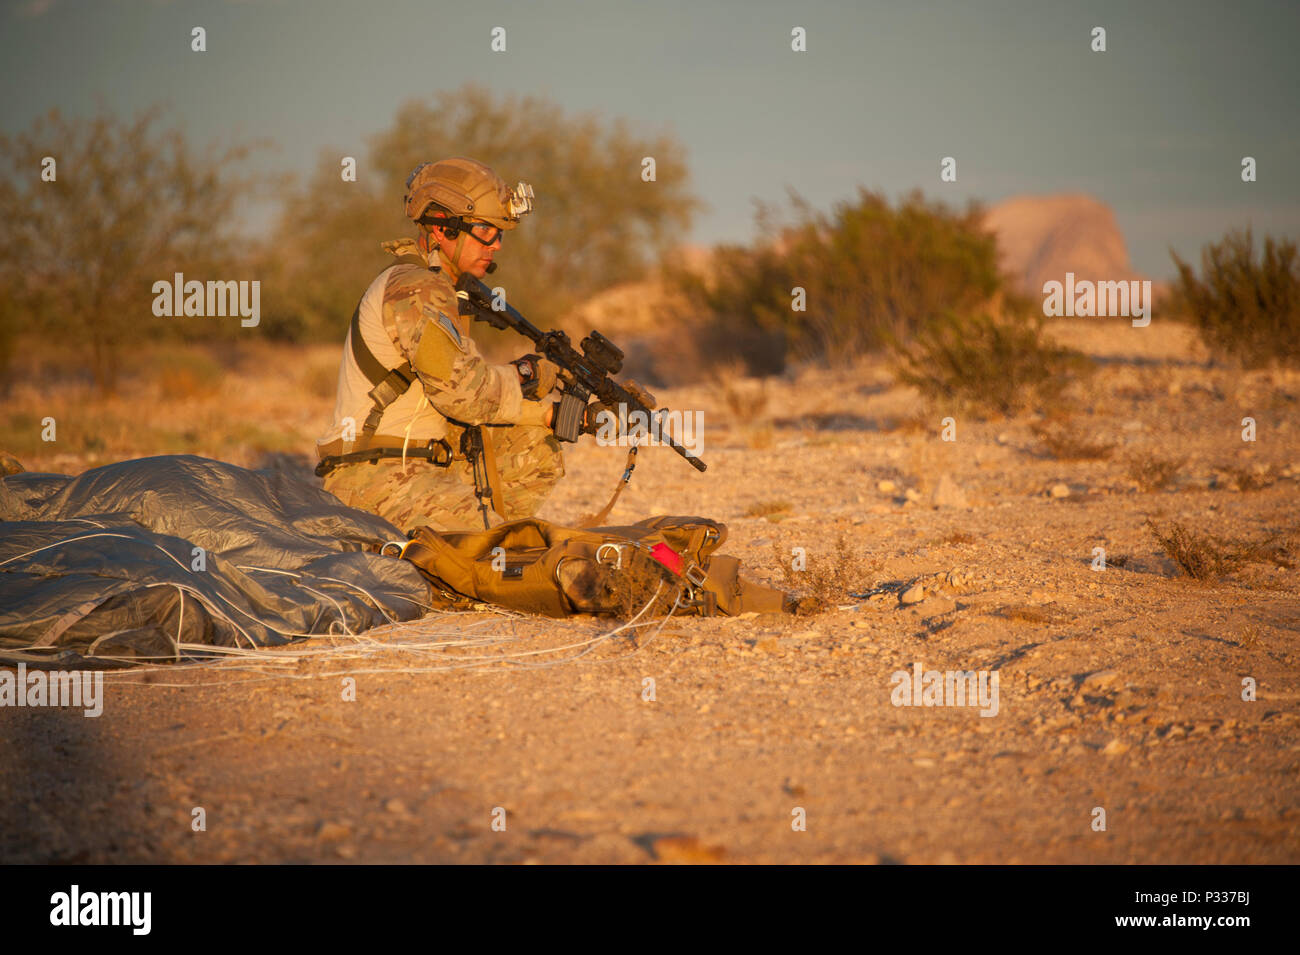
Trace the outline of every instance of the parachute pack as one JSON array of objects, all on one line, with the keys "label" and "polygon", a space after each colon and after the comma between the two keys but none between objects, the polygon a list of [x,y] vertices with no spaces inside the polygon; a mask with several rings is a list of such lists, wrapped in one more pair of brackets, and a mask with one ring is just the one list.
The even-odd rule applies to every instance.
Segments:
[{"label": "parachute pack", "polygon": [[422,526],[401,547],[401,556],[415,565],[452,605],[464,605],[466,599],[559,618],[576,614],[627,615],[652,599],[675,614],[735,616],[747,612],[792,612],[795,606],[787,594],[742,578],[739,559],[716,552],[728,536],[725,525],[700,517],[660,516],[629,525],[575,529],[533,518],[506,523],[485,531],[446,533]]}]

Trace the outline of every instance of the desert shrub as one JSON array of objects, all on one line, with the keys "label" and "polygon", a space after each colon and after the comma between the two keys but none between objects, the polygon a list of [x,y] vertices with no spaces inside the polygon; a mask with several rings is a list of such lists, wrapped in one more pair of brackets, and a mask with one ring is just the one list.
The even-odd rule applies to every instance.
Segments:
[{"label": "desert shrub", "polygon": [[1278,469],[1272,465],[1249,468],[1230,466],[1224,468],[1239,491],[1244,492],[1259,490],[1272,486],[1276,482]]},{"label": "desert shrub", "polygon": [[795,571],[790,560],[790,550],[774,544],[774,555],[782,570],[782,589],[797,596],[797,614],[802,615],[813,615],[834,609],[837,605],[868,589],[871,576],[879,570],[881,565],[867,560],[851,549],[844,535],[840,534],[830,555],[811,554],[803,571]]},{"label": "desert shrub", "polygon": [[1232,571],[1242,562],[1242,557],[1229,543],[1214,537],[1189,530],[1178,522],[1170,522],[1165,528],[1149,521],[1148,526],[1153,537],[1165,552],[1187,576],[1203,581],[1214,580]]},{"label": "desert shrub", "polygon": [[937,404],[982,416],[992,414],[1008,415],[1037,406],[1052,406],[1072,377],[1085,374],[1092,366],[1085,356],[1044,340],[1040,317],[1006,312],[997,317],[986,312],[963,314],[949,311],[923,325],[913,342],[894,342],[894,374],[900,383],[916,387],[924,397]]},{"label": "desert shrub", "polygon": [[1297,555],[1297,529],[1293,527],[1287,530],[1271,533],[1262,540],[1225,539],[1191,530],[1173,520],[1163,527],[1148,519],[1147,527],[1156,541],[1185,574],[1197,580],[1212,581],[1227,575],[1247,563],[1270,563],[1288,569],[1294,569]]},{"label": "desert shrub", "polygon": [[[752,246],[724,245],[715,250],[707,275],[687,269],[669,269],[668,282],[681,294],[697,351],[707,361],[743,360],[750,374],[779,373],[791,359],[851,362],[863,354],[880,350],[891,340],[909,338],[930,319],[946,310],[973,310],[1003,289],[994,237],[982,229],[980,208],[973,204],[962,214],[914,192],[893,208],[882,195],[861,190],[856,201],[839,203],[829,215],[816,213],[796,197],[792,219],[782,224],[770,208],[759,212],[760,237]],[[803,310],[795,311],[797,289],[803,289]]]},{"label": "desert shrub", "polygon": [[[92,117],[65,117],[56,109],[36,119],[29,128],[11,136],[0,134],[0,306],[0,354],[4,349],[5,329],[19,329],[56,344],[64,351],[64,364],[89,366],[102,392],[116,389],[123,355],[142,340],[168,336],[233,334],[239,322],[155,317],[153,283],[183,271],[190,278],[249,277],[233,231],[234,212],[254,184],[242,167],[252,147],[237,144],[222,152],[192,147],[180,131],[159,128],[161,110],[152,108],[131,121],[103,111]],[[29,172],[40,168],[51,143],[59,144],[57,179],[46,183]]]},{"label": "desert shrub", "polygon": [[1138,484],[1142,491],[1147,492],[1163,489],[1169,484],[1186,462],[1186,459],[1167,459],[1149,454],[1131,456],[1126,465],[1126,474]]},{"label": "desert shrub", "polygon": [[1295,529],[1271,534],[1261,541],[1226,539],[1190,530],[1176,521],[1162,527],[1149,519],[1147,525],[1154,539],[1185,574],[1197,580],[1211,581],[1227,575],[1246,563],[1270,563],[1292,570],[1295,566],[1297,537]]},{"label": "desert shrub", "polygon": [[757,502],[750,506],[743,515],[748,518],[756,518],[765,517],[775,521],[789,515],[794,506],[789,502],[784,500],[768,500]]},{"label": "desert shrub", "polygon": [[1204,246],[1199,277],[1190,265],[1173,255],[1179,273],[1171,306],[1191,321],[1211,348],[1233,356],[1247,367],[1262,367],[1273,362],[1300,366],[1300,263],[1295,242],[1264,237],[1262,256],[1257,261],[1251,229],[1241,232],[1230,232],[1222,241]]},{"label": "desert shrub", "polygon": [[226,370],[200,347],[164,346],[155,350],[148,367],[154,368],[161,396],[167,400],[188,400],[211,395],[219,391]]},{"label": "desert shrub", "polygon": [[1044,422],[1034,425],[1031,429],[1035,436],[1044,446],[1052,456],[1058,460],[1096,460],[1108,458],[1115,448],[1115,443],[1097,441],[1067,423],[1059,422]]}]

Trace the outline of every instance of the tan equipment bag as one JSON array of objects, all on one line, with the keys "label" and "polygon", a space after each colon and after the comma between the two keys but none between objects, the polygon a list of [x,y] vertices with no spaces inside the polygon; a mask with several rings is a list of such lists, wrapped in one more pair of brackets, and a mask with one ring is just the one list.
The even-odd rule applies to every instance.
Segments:
[{"label": "tan equipment bag", "polygon": [[413,563],[443,592],[526,612],[562,617],[578,613],[628,616],[656,598],[664,612],[675,607],[674,614],[735,615],[747,612],[790,612],[794,605],[786,593],[741,578],[739,559],[715,553],[726,537],[726,526],[705,518],[662,516],[625,526],[573,529],[533,518],[506,523],[486,531],[443,533],[424,526],[415,531],[400,555]]}]

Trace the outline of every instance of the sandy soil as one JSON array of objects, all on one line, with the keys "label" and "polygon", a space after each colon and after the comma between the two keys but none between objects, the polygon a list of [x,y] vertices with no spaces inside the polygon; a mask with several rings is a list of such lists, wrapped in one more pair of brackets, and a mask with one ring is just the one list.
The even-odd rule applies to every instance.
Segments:
[{"label": "sandy soil", "polygon": [[[1208,367],[1203,349],[1178,328],[1079,322],[1054,331],[1101,360],[1099,373],[1066,407],[1075,429],[1116,447],[1102,460],[1056,460],[1034,434],[1032,418],[981,423],[955,414],[956,441],[941,440],[942,409],[926,412],[877,365],[660,394],[667,405],[704,410],[706,476],[661,449],[648,449],[615,518],[686,512],[725,520],[732,535],[723,550],[743,557],[755,578],[775,582],[797,546],[818,566],[843,534],[857,579],[831,610],[814,616],[682,620],[604,638],[612,625],[592,618],[558,622],[494,614],[441,615],[332,646],[324,639],[241,664],[110,675],[101,719],[57,710],[0,711],[0,862],[511,862],[1294,863],[1300,860],[1300,572],[1260,559],[1211,584],[1184,577],[1144,526],[1148,519],[1255,542],[1297,528],[1300,376]],[[985,718],[976,707],[892,705],[892,673],[922,669],[998,671],[999,712]],[[605,498],[622,466],[622,452],[586,445],[569,455],[569,473],[542,516],[569,521]],[[1143,491],[1127,472],[1130,458],[1182,461],[1167,488]],[[315,397],[301,421],[304,448],[327,416],[329,401]],[[1258,441],[1242,442],[1242,417],[1257,420]],[[1104,547],[1110,566],[1093,570],[1094,547]],[[1243,700],[1243,678],[1255,680],[1257,699]],[[355,679],[355,701],[344,700],[344,676]],[[207,829],[194,832],[195,808],[202,807]]]}]

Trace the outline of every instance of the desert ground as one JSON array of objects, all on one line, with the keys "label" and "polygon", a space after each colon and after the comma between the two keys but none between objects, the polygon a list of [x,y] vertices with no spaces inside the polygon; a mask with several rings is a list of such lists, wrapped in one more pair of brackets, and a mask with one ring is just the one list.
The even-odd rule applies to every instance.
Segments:
[{"label": "desert ground", "polygon": [[[440,615],[354,637],[321,638],[235,661],[109,673],[102,718],[54,709],[0,711],[0,860],[5,862],[926,863],[1300,863],[1300,572],[1295,567],[1300,471],[1300,375],[1217,364],[1187,329],[1157,320],[1144,330],[1102,319],[1055,323],[1051,335],[1094,356],[1099,370],[1051,415],[986,421],[921,404],[914,391],[895,386],[883,361],[799,370],[774,380],[733,379],[656,392],[662,405],[703,412],[705,475],[660,448],[646,448],[614,520],[665,513],[711,516],[730,528],[723,551],[743,558],[749,577],[830,598],[822,613],[657,621],[626,629],[594,617],[557,621],[487,611]],[[337,348],[248,352],[214,379],[206,365],[139,373],[115,399],[97,399],[86,385],[53,390],[37,376],[12,390],[6,449],[29,469],[74,472],[117,458],[184,450],[252,466],[297,467],[329,420]],[[997,671],[997,715],[969,706],[894,706],[893,673],[921,670]],[[609,496],[625,454],[586,441],[568,453],[568,473],[541,516],[569,523]],[[1192,579],[1156,540],[1148,521],[1217,537],[1246,557],[1207,580]],[[22,442],[46,413],[60,419],[57,446]],[[1255,419],[1256,441],[1242,440],[1244,417]],[[806,569],[791,569],[793,549],[804,548]]]}]

